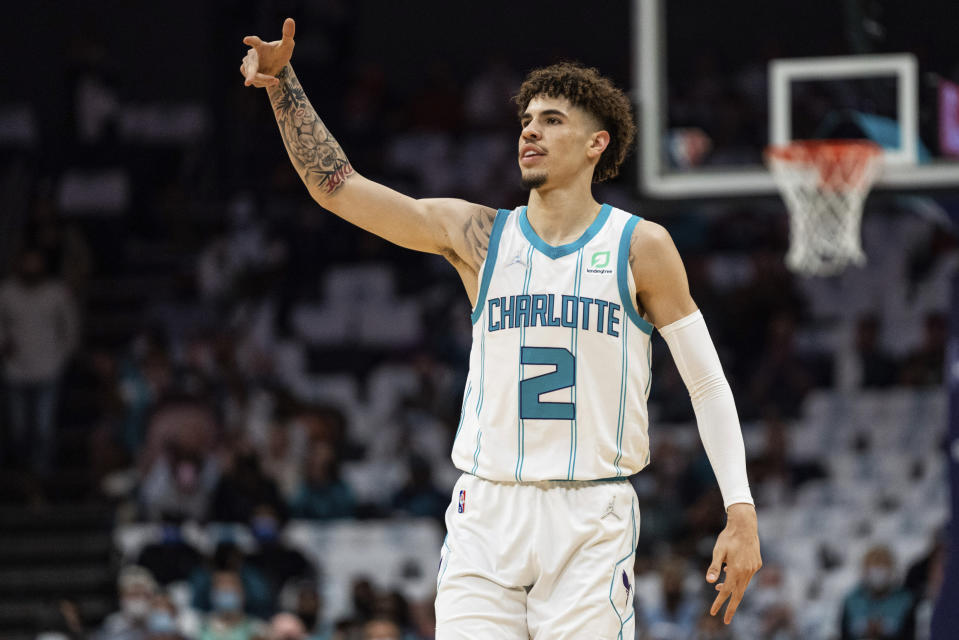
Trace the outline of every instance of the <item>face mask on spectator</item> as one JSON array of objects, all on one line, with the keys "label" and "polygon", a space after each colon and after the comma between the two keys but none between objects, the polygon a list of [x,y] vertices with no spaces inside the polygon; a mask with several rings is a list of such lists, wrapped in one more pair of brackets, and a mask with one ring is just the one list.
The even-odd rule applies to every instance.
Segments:
[{"label": "face mask on spectator", "polygon": [[175,524],[165,524],[162,528],[162,542],[166,544],[176,544],[182,542],[182,535],[179,527]]},{"label": "face mask on spectator", "polygon": [[136,620],[142,620],[150,613],[150,603],[148,599],[138,596],[130,596],[121,599],[121,610],[126,617]]},{"label": "face mask on spectator", "polygon": [[882,566],[872,566],[865,569],[864,581],[867,587],[873,591],[883,591],[891,584],[892,576],[892,572],[888,567]]},{"label": "face mask on spectator", "polygon": [[252,521],[251,526],[253,535],[259,540],[266,542],[276,540],[278,531],[278,523],[274,518],[267,516],[257,516]]},{"label": "face mask on spectator", "polygon": [[241,605],[241,600],[239,595],[236,591],[230,590],[214,590],[211,597],[213,607],[216,611],[223,612],[235,612],[239,610]]},{"label": "face mask on spectator", "polygon": [[155,610],[150,615],[147,625],[148,632],[159,635],[171,635],[177,633],[177,629],[175,621],[172,615],[167,610]]}]

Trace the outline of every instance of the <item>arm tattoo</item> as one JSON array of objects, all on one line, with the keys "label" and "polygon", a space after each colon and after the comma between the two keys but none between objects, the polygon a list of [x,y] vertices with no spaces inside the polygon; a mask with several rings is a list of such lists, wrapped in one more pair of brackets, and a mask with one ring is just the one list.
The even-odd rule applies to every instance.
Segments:
[{"label": "arm tattoo", "polygon": [[460,258],[477,272],[487,255],[491,232],[496,213],[496,210],[483,207],[477,210],[466,222],[463,227],[463,235],[465,242],[464,253]]},{"label": "arm tattoo", "polygon": [[278,73],[279,85],[267,89],[282,137],[292,163],[308,188],[316,188],[326,195],[332,195],[355,173],[339,144],[333,137],[311,105],[291,66],[287,65]]}]

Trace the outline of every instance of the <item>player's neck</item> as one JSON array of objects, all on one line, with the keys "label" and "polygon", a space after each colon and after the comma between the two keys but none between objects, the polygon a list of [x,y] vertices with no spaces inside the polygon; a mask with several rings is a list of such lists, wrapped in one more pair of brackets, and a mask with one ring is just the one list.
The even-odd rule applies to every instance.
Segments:
[{"label": "player's neck", "polygon": [[541,239],[552,246],[559,246],[577,240],[594,220],[601,206],[592,196],[591,190],[576,184],[576,188],[540,188],[531,190],[527,208],[527,217],[531,225]]}]

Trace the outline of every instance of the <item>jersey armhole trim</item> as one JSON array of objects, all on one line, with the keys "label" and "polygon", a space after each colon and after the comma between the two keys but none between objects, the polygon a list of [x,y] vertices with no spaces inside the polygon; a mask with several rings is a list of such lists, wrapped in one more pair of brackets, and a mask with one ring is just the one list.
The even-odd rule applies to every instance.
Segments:
[{"label": "jersey armhole trim", "polygon": [[653,327],[650,323],[640,316],[634,299],[630,294],[628,279],[629,271],[629,265],[628,261],[632,234],[637,224],[642,218],[638,216],[632,216],[623,229],[619,244],[617,266],[617,274],[618,286],[622,304],[629,319],[642,331],[648,335],[652,333]]},{"label": "jersey armhole trim", "polygon": [[484,309],[488,289],[494,270],[498,252],[500,238],[507,219],[511,211],[504,209],[499,209],[496,216],[491,230],[487,254],[483,266],[483,272],[475,306],[471,314],[471,321],[474,326],[481,316]]}]

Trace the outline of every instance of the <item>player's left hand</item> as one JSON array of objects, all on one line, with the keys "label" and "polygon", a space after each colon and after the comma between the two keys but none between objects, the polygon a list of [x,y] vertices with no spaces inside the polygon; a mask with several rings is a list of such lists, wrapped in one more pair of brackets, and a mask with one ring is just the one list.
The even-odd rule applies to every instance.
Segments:
[{"label": "player's left hand", "polygon": [[257,36],[251,35],[243,38],[243,43],[250,47],[240,66],[240,71],[244,78],[244,85],[258,87],[274,87],[278,85],[279,81],[276,76],[291,59],[294,46],[295,23],[292,18],[285,18],[282,29],[282,39],[270,42],[265,42]]},{"label": "player's left hand", "polygon": [[[762,566],[758,533],[758,523],[755,508],[748,503],[731,504],[727,512],[727,525],[718,537],[713,553],[712,562],[707,571],[706,582],[714,583],[719,592],[710,609],[710,614],[714,616],[719,612],[724,602],[729,599],[724,618],[725,624],[730,624],[752,577]],[[726,566],[725,581],[718,582],[724,562]]]}]

